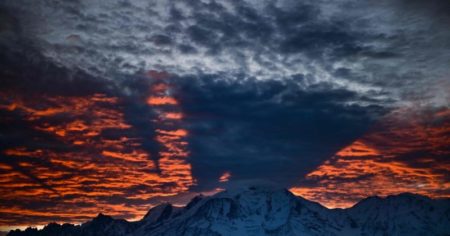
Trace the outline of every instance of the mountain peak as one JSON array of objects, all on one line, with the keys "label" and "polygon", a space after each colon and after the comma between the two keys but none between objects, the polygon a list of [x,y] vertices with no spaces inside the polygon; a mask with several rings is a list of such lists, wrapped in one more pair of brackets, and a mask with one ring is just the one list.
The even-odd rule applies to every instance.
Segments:
[{"label": "mountain peak", "polygon": [[99,223],[103,223],[110,222],[114,220],[111,216],[106,215],[102,213],[100,213],[94,218],[93,218],[92,222]]},{"label": "mountain peak", "polygon": [[147,213],[143,218],[144,221],[153,223],[162,221],[170,217],[173,212],[173,206],[169,203],[162,203],[150,209]]},{"label": "mountain peak", "polygon": [[205,198],[205,196],[201,194],[199,195],[198,195],[191,199],[191,201],[187,204],[186,204],[185,208],[188,209],[189,209],[193,207],[203,199]]},{"label": "mountain peak", "polygon": [[[260,186],[249,186],[243,188],[224,191],[211,196],[196,196],[183,208],[177,208],[168,203],[164,203],[152,208],[141,221],[131,223],[123,220],[115,220],[109,216],[100,214],[91,221],[78,227],[73,226],[69,234],[61,226],[48,227],[44,229],[76,236],[87,235],[124,236],[137,236],[154,235],[167,236],[190,235],[262,235],[280,236],[293,235],[335,235],[339,236],[360,235],[450,235],[450,218],[448,214],[450,210],[450,200],[434,200],[420,195],[407,193],[385,197],[369,197],[349,209],[334,210],[328,209],[318,204],[294,195],[286,189]],[[26,235],[15,231],[11,236],[19,235]],[[36,232],[28,235],[47,235]]]},{"label": "mountain peak", "polygon": [[248,186],[244,186],[225,190],[214,195],[212,196],[215,197],[232,197],[240,195],[269,195],[277,193],[281,194],[285,194],[294,196],[291,192],[284,188],[277,187],[273,185],[250,185]]},{"label": "mountain peak", "polygon": [[102,213],[100,213],[94,218],[102,219],[107,218],[111,218],[111,217]]},{"label": "mountain peak", "polygon": [[433,201],[433,200],[426,196],[421,195],[412,193],[404,192],[406,193],[402,193],[395,195],[389,195],[384,197],[376,196],[371,196],[364,199],[359,202],[352,207],[353,208],[367,207],[369,206],[380,205],[387,206],[395,203],[398,204],[406,204],[405,206],[409,205],[410,204],[422,204],[419,202],[428,201]]}]

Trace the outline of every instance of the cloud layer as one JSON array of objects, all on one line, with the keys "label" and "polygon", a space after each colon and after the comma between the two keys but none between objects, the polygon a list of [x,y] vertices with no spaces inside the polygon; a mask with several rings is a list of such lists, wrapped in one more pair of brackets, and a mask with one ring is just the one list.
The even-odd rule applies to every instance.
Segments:
[{"label": "cloud layer", "polygon": [[[78,67],[88,72],[116,80],[117,73],[133,74],[146,69],[156,69],[180,75],[214,74],[233,79],[239,75],[260,79],[283,79],[300,75],[312,77],[304,85],[327,82],[337,87],[360,92],[371,92],[374,99],[386,99],[386,95],[379,91],[389,92],[392,99],[403,99],[407,96],[417,96],[443,105],[443,94],[423,94],[434,82],[445,79],[449,72],[445,62],[449,60],[449,34],[445,27],[450,18],[445,10],[449,5],[445,1],[435,0],[429,3],[397,1],[365,2],[346,0],[330,3],[326,1],[235,1],[218,2],[214,1],[131,1],[115,0],[106,2],[90,1],[40,1],[26,4],[19,1],[7,1],[3,4],[19,15],[24,34],[49,58],[71,68]],[[417,92],[419,86],[425,88]]]},{"label": "cloud layer", "polygon": [[411,192],[434,197],[450,197],[450,181],[448,173],[450,169],[450,163],[448,159],[450,152],[449,144],[450,114],[448,107],[442,109],[421,111],[406,109],[401,109],[393,111],[382,118],[365,134],[349,145],[341,150],[315,170],[309,173],[299,186],[290,189],[295,193],[320,202],[329,207],[350,207],[359,199],[373,195],[383,196],[407,192]]},{"label": "cloud layer", "polygon": [[142,216],[149,206],[168,199],[181,204],[195,193],[235,187],[242,184],[275,182],[293,190],[298,194],[332,207],[347,206],[368,195],[411,191],[435,197],[448,197],[448,133],[450,34],[447,26],[450,21],[448,1],[332,1],[128,1],[124,0],[98,1],[43,1],[5,0],[0,3],[0,74],[2,81],[0,92],[0,225],[42,224],[48,221],[81,221],[100,212],[133,219]]}]

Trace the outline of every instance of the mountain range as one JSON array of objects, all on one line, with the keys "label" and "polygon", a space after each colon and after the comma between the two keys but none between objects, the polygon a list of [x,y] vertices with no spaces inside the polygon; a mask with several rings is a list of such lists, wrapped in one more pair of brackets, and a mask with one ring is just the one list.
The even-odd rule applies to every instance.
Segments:
[{"label": "mountain range", "polygon": [[177,207],[167,203],[159,205],[151,209],[140,221],[130,222],[101,214],[86,223],[79,225],[52,223],[40,230],[29,228],[24,231],[17,230],[9,232],[8,236],[142,236],[279,236],[303,235],[310,236],[350,236],[355,235],[388,236],[402,235],[415,236],[435,235],[450,236],[450,199],[432,199],[419,195],[407,193],[385,197],[368,197],[350,208],[344,209],[328,209],[319,204],[294,195],[289,190],[258,187],[250,187],[245,189],[224,191],[208,197],[202,196],[195,197],[184,207]]}]

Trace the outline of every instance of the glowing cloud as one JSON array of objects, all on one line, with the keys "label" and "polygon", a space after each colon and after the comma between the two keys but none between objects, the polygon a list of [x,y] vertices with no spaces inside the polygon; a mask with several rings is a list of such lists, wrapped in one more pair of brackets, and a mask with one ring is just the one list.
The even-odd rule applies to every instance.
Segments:
[{"label": "glowing cloud", "polygon": [[[177,190],[179,192],[187,191],[195,182],[191,174],[191,166],[186,160],[189,154],[187,147],[188,144],[186,138],[188,135],[188,131],[180,127],[178,123],[173,123],[172,120],[181,121],[183,114],[180,112],[171,112],[174,110],[179,110],[179,101],[174,98],[169,96],[171,88],[169,83],[166,81],[169,77],[168,73],[162,72],[151,71],[147,74],[152,78],[159,80],[163,80],[153,84],[150,89],[151,93],[146,103],[162,115],[160,120],[154,120],[154,125],[157,127],[165,127],[163,128],[157,128],[155,139],[164,148],[159,153],[158,166],[162,177],[173,182],[172,188]],[[161,104],[166,106],[164,108],[160,108]]]},{"label": "glowing cloud", "polygon": [[220,182],[228,182],[231,176],[231,173],[229,172],[225,172],[220,176],[219,181]]},{"label": "glowing cloud", "polygon": [[178,103],[174,98],[165,96],[159,97],[153,97],[153,96],[148,98],[147,103],[150,105],[158,106],[159,105],[177,105]]},{"label": "glowing cloud", "polygon": [[[3,158],[0,165],[0,227],[31,224],[35,225],[44,224],[50,221],[77,223],[88,219],[101,212],[114,216],[135,219],[143,216],[150,206],[141,202],[155,197],[172,196],[188,189],[193,183],[190,166],[185,159],[188,154],[184,139],[188,133],[178,126],[170,130],[158,129],[156,140],[160,141],[163,147],[156,163],[150,154],[142,148],[142,138],[133,136],[133,127],[125,120],[125,116],[121,109],[121,102],[118,98],[100,94],[84,97],[54,97],[44,96],[37,102],[24,96],[16,96],[14,101],[7,99],[0,100],[0,110],[25,121],[30,125],[31,131],[37,134],[36,139],[43,135],[51,136],[65,148],[55,148],[38,142],[33,145],[12,146],[2,151]],[[104,133],[115,133],[112,137]],[[2,98],[11,97],[3,94]],[[23,202],[28,202],[31,206]]]},{"label": "glowing cloud", "polygon": [[444,109],[425,112],[416,112],[406,109],[395,111],[388,115],[368,133],[337,153],[336,155],[306,176],[307,186],[295,187],[291,189],[294,193],[315,201],[319,202],[328,207],[334,208],[339,207],[349,207],[361,199],[373,195],[383,196],[405,192],[409,192],[436,197],[450,197],[450,183],[448,177],[450,168],[448,143],[450,143],[450,110]]}]

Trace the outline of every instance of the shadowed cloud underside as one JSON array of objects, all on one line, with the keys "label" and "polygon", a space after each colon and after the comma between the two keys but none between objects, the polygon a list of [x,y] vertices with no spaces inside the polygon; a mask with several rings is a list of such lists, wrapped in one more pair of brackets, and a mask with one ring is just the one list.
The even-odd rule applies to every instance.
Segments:
[{"label": "shadowed cloud underside", "polygon": [[43,1],[5,0],[0,3],[0,184],[0,230],[29,225],[42,225],[51,221],[79,223],[102,213],[132,220],[141,218],[151,206],[167,201],[181,206],[198,193],[211,194],[223,189],[252,184],[277,185],[329,207],[348,207],[368,196],[412,192],[435,198],[449,197],[450,115],[450,70],[448,66],[450,59],[450,6],[446,0],[340,1],[252,1],[156,1],[132,0],[88,1]]}]

